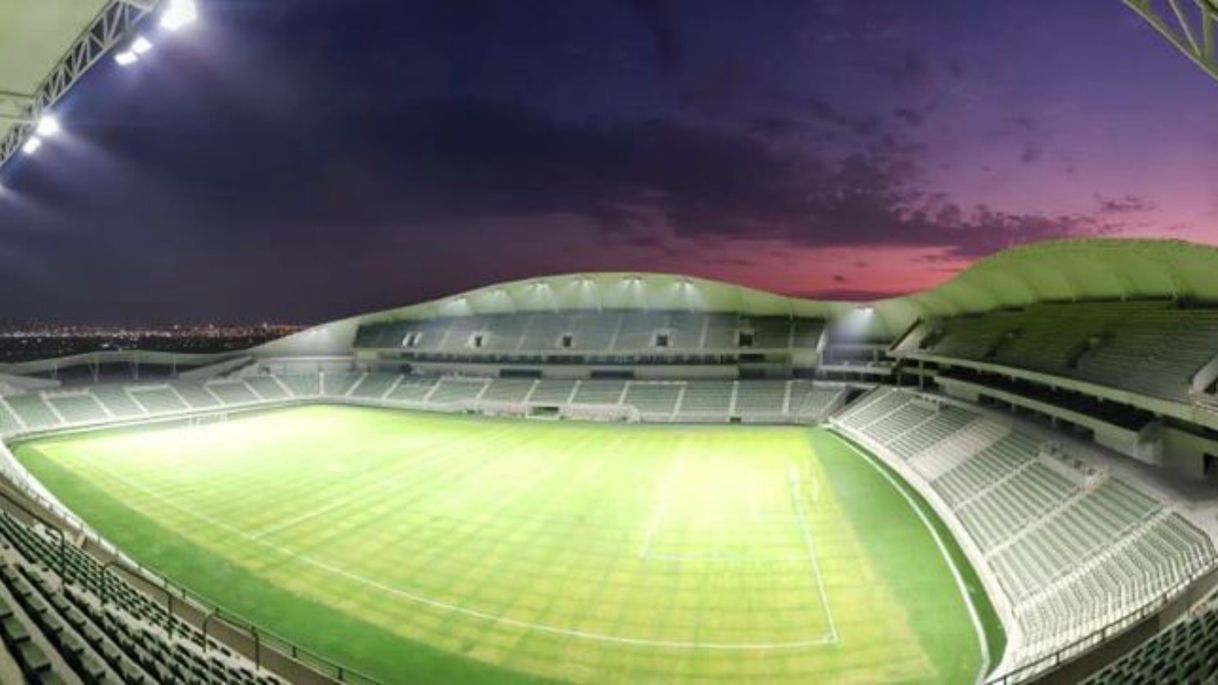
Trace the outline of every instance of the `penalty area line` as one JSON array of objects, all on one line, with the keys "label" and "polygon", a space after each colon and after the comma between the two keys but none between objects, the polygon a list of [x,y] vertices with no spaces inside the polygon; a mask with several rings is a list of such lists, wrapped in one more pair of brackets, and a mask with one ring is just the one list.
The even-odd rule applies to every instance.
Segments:
[{"label": "penalty area line", "polygon": [[813,537],[807,519],[807,512],[804,506],[799,485],[799,474],[793,466],[789,466],[787,471],[791,496],[798,518],[803,539],[814,574],[821,603],[825,610],[829,625],[828,640],[832,643],[838,642],[838,634],[836,629],[834,616],[826,592]]}]

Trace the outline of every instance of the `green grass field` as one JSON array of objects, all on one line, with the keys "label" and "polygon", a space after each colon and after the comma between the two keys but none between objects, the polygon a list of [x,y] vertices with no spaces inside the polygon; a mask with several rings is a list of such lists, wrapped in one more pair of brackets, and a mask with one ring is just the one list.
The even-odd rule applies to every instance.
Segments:
[{"label": "green grass field", "polygon": [[[905,497],[862,455],[827,430],[790,427],[627,426],[501,420],[316,405],[248,415],[208,426],[150,427],[52,438],[17,446],[16,455],[60,499],[130,555],[235,614],[386,682],[820,682],[974,682],[984,659],[977,631],[943,553]],[[960,562],[997,660],[1002,634],[967,565]]]}]

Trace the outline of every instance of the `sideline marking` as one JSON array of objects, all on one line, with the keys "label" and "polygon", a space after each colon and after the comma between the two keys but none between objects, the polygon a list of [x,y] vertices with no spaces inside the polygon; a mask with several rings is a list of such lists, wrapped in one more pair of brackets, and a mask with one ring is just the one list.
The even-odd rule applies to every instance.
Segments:
[{"label": "sideline marking", "polygon": [[834,431],[827,431],[837,440],[862,457],[888,481],[904,498],[931,534],[940,552],[951,571],[959,591],[964,600],[980,645],[982,656],[982,664],[975,682],[980,683],[984,682],[990,663],[990,654],[987,640],[976,609],[958,568],[947,549],[938,531],[928,519],[922,508],[892,476],[888,470],[877,465],[873,457],[855,446],[851,441]]}]

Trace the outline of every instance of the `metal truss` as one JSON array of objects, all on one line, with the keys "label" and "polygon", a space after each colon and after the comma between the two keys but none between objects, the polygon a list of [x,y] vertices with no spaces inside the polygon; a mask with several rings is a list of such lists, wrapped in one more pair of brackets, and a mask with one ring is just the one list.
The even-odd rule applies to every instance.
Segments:
[{"label": "metal truss", "polygon": [[1191,0],[1194,10],[1181,6],[1190,0],[1123,0],[1125,4],[1140,15],[1171,43],[1212,77],[1218,81],[1218,60],[1215,56],[1215,28],[1218,23],[1218,0]]},{"label": "metal truss", "polygon": [[164,0],[109,0],[100,12],[73,42],[70,47],[35,90],[29,94],[0,91],[0,119],[16,122],[0,140],[0,168],[15,155],[34,132],[37,120],[48,110],[91,68],[115,46],[127,40],[141,20],[156,9]]}]

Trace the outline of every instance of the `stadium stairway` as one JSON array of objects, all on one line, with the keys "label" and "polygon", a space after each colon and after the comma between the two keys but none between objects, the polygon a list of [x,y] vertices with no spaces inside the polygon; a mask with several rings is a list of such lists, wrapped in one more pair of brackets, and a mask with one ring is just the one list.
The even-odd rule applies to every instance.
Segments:
[{"label": "stadium stairway", "polygon": [[1011,667],[1030,664],[1156,600],[1212,568],[1218,560],[1210,537],[1157,499],[1122,479],[1076,466],[1074,458],[1063,458],[1063,448],[1018,427],[939,398],[893,388],[877,388],[834,416],[830,424],[889,463],[921,491],[956,532],[979,572],[990,578],[1019,630],[1018,652],[1009,658]]},{"label": "stadium stairway", "polygon": [[[6,512],[0,514],[0,638],[10,659],[0,659],[0,675],[15,665],[27,683],[167,683],[267,685],[283,682],[210,637],[206,639],[197,628],[168,613],[165,608],[109,573],[101,563],[70,543],[62,547],[42,530],[41,524],[27,525]],[[67,554],[61,563],[61,549]]]},{"label": "stadium stairway", "polygon": [[1218,682],[1218,600],[1212,598],[1195,612],[1161,632],[1122,658],[1087,679],[1083,685],[1158,685],[1165,682],[1207,684]]},{"label": "stadium stairway", "polygon": [[417,376],[382,372],[366,372],[258,374],[251,368],[241,375],[201,382],[179,379],[156,383],[98,384],[65,392],[58,390],[24,393],[0,398],[0,437],[126,422],[170,419],[231,410],[316,401],[379,405],[443,411],[481,410],[522,415],[532,407],[556,407],[574,418],[619,418],[631,416],[644,421],[724,423],[733,420],[755,423],[817,423],[843,403],[845,388],[802,380],[579,380]]}]

